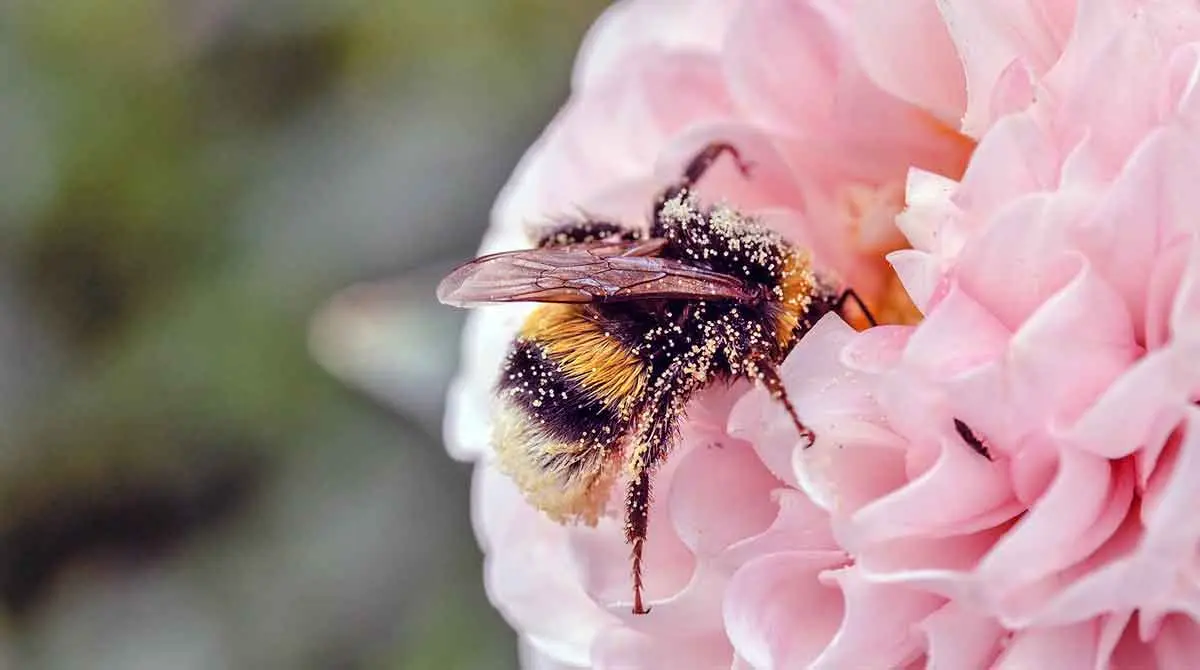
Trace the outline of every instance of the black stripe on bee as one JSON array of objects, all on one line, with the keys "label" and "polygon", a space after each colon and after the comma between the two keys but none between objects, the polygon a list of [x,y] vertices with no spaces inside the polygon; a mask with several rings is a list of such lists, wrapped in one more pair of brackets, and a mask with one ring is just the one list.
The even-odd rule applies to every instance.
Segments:
[{"label": "black stripe on bee", "polygon": [[626,424],[617,411],[566,375],[554,361],[548,358],[536,342],[521,339],[514,342],[497,389],[512,401],[512,405],[537,422],[540,430],[557,441],[572,443],[606,437],[610,439],[623,433]]}]

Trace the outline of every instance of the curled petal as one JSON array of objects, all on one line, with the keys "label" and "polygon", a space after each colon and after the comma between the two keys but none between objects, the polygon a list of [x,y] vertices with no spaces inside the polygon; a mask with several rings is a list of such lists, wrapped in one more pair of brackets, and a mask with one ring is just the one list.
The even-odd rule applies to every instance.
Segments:
[{"label": "curled petal", "polygon": [[770,493],[781,483],[763,466],[748,443],[719,435],[714,435],[700,443],[696,443],[680,460],[666,501],[676,533],[693,554],[703,557],[717,554],[739,541],[764,531],[775,519],[777,507]]},{"label": "curled petal", "polygon": [[734,576],[729,585],[724,607],[725,629],[738,655],[754,667],[804,667],[820,655],[839,628],[845,609],[842,595],[836,587],[822,582],[818,577],[823,571],[843,565],[847,561],[843,552],[784,552],[761,557],[747,563]]},{"label": "curled petal", "polygon": [[1152,352],[1136,362],[1102,394],[1074,425],[1059,433],[1060,438],[1073,446],[1107,458],[1119,458],[1138,452],[1140,481],[1144,485],[1169,434],[1178,423],[1200,379],[1200,349],[1179,345]]},{"label": "curled petal", "polygon": [[978,146],[953,198],[956,205],[963,210],[969,210],[977,224],[985,221],[998,211],[1000,207],[1009,205],[1024,195],[1052,190],[1056,183],[1060,164],[1058,152],[1042,127],[1028,114],[1007,116],[999,121]]},{"label": "curled petal", "polygon": [[999,643],[1006,631],[994,620],[983,616],[954,602],[949,602],[925,618],[918,626],[927,638],[928,670],[956,670],[960,668],[988,667],[999,652]]},{"label": "curled petal", "polygon": [[[879,87],[897,97],[932,112],[945,123],[957,126],[965,109],[966,91],[962,69],[952,41],[935,3],[922,0],[871,0],[856,4],[854,13],[856,53],[865,71]],[[908,40],[888,39],[896,35],[920,36],[920,39]]]},{"label": "curled petal", "polygon": [[[1006,327],[1014,330],[1051,295],[1060,290],[1080,269],[1080,257],[1074,253],[1058,220],[1052,216],[1052,200],[1047,196],[1036,195],[1020,198],[996,215],[979,239],[965,248],[958,262],[957,279],[964,290],[993,313]],[[999,248],[1005,249],[1004,255],[990,251]]]},{"label": "curled petal", "polygon": [[1052,667],[1067,670],[1092,670],[1096,665],[1098,635],[1097,624],[1089,622],[1054,628],[1035,628],[1014,634],[1006,649],[994,667],[1005,670],[1019,670],[1032,667]]},{"label": "curled petal", "polygon": [[[597,632],[614,621],[584,590],[566,537],[559,526],[531,507],[513,504],[507,516],[488,519],[488,534],[494,546],[504,548],[489,554],[485,566],[485,583],[489,596],[509,621],[513,623],[540,654],[565,664],[588,665],[590,647]],[[497,475],[483,475],[490,499],[520,500],[520,494],[508,478]],[[523,568],[529,565],[560,565],[558,570],[532,571]],[[553,617],[543,616],[549,610],[557,614]]]},{"label": "curled petal", "polygon": [[619,71],[627,55],[648,47],[674,51],[702,53],[716,53],[724,41],[732,15],[736,12],[738,3],[734,0],[706,0],[700,3],[683,0],[657,0],[648,2],[621,2],[608,9],[594,24],[585,38],[573,73],[572,86],[578,93]]},{"label": "curled petal", "polygon": [[1125,468],[1115,468],[1106,460],[1068,450],[1061,454],[1058,474],[1045,494],[1024,518],[1002,539],[976,569],[976,578],[992,605],[1005,619],[1020,620],[1028,618],[1044,601],[1048,594],[1040,587],[1021,592],[1022,587],[1033,587],[1055,573],[1081,561],[1110,537],[1124,518],[1133,496],[1133,477]]},{"label": "curled petal", "polygon": [[732,660],[733,650],[724,635],[692,636],[680,634],[666,635],[652,635],[618,626],[603,630],[598,636],[592,650],[593,668],[617,670],[652,669],[670,667],[709,667],[728,666]]},{"label": "curled petal", "polygon": [[1200,657],[1200,624],[1187,616],[1175,614],[1167,617],[1158,633],[1154,646],[1155,655],[1158,667],[1168,670],[1183,670],[1194,667],[1195,659]]},{"label": "curled petal", "polygon": [[725,56],[726,70],[733,94],[743,109],[768,126],[787,128],[822,127],[829,113],[833,98],[827,92],[836,89],[841,47],[834,22],[841,17],[828,15],[817,3],[765,0],[745,6],[730,27]]},{"label": "curled petal", "polygon": [[1075,422],[1084,411],[1123,371],[1141,351],[1134,340],[1128,312],[1115,293],[1075,256],[1074,280],[1042,305],[1014,335],[1003,359],[948,382],[956,414],[971,426],[1001,444],[1019,445],[1023,436]]},{"label": "curled petal", "polygon": [[[1022,0],[997,5],[966,0],[946,0],[938,4],[963,63],[968,99],[963,121],[963,130],[977,138],[997,120],[989,114],[990,93],[1006,69],[1016,58],[1026,58],[1035,72],[1045,72],[1057,61],[1071,23],[1071,4],[1052,0]],[[1051,7],[1064,8],[1057,11],[1046,11]]]},{"label": "curled petal", "polygon": [[900,585],[872,582],[856,569],[851,567],[828,572],[821,576],[822,581],[836,583],[840,587],[845,603],[841,624],[828,645],[812,663],[813,668],[883,667],[892,668],[902,667],[919,657],[922,651],[921,638],[914,625],[943,604],[943,599],[918,589]]},{"label": "curled petal", "polygon": [[1019,514],[1024,508],[1014,497],[1004,468],[999,464],[985,460],[947,435],[942,444],[941,456],[929,470],[900,489],[865,506],[853,514],[852,521],[863,542],[877,542],[914,535],[933,537],[965,535],[994,526]]}]

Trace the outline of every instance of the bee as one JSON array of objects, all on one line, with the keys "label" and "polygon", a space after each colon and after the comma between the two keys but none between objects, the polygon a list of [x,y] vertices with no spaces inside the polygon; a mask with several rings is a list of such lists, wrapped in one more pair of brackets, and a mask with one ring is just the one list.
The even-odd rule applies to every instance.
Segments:
[{"label": "bee", "polygon": [[874,321],[857,294],[814,270],[808,254],[752,218],[724,205],[701,207],[692,189],[721,154],[729,154],[745,177],[751,169],[731,144],[714,142],[692,158],[679,181],[664,189],[655,200],[648,230],[584,216],[546,231],[534,248],[482,256],[455,268],[437,287],[440,302],[459,307],[522,301],[544,303],[530,314],[510,348],[497,384],[493,439],[498,466],[514,480],[530,502],[558,522],[597,523],[617,478],[626,477],[624,533],[631,550],[634,614],[644,614],[642,563],[654,472],[671,453],[690,396],[709,385],[747,379],[763,385],[790,416],[807,447],[815,435],[799,418],[779,375],[779,366],[800,338],[826,313],[839,312],[852,299],[873,326]]}]

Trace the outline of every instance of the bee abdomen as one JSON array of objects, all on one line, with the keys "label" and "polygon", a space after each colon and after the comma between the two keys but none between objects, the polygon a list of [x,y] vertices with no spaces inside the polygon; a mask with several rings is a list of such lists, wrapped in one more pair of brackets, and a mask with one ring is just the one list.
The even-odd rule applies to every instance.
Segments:
[{"label": "bee abdomen", "polygon": [[577,380],[569,377],[560,364],[549,358],[537,343],[527,340],[516,340],[503,371],[498,390],[514,409],[530,417],[548,438],[564,442],[576,442],[611,437],[624,423],[615,403],[607,402]]},{"label": "bee abdomen", "polygon": [[512,477],[531,503],[557,521],[580,521],[593,525],[603,511],[612,482],[619,467],[620,446],[629,428],[629,419],[621,413],[617,403],[608,402],[577,378],[568,375],[565,364],[548,356],[539,342],[518,338],[509,354],[498,387],[499,405],[494,424],[494,441],[499,468]]}]

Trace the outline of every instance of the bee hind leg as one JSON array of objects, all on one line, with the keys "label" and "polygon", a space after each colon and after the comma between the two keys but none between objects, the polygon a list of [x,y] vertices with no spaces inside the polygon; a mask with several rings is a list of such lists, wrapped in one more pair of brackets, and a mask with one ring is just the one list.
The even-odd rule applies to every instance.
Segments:
[{"label": "bee hind leg", "polygon": [[625,538],[631,549],[633,588],[633,614],[646,614],[651,610],[644,605],[643,552],[647,538],[650,506],[652,502],[652,477],[659,464],[666,458],[669,450],[677,438],[678,417],[687,395],[666,393],[652,400],[636,439],[629,461],[631,476],[627,489],[625,512]]},{"label": "bee hind leg", "polygon": [[650,609],[644,606],[643,597],[643,549],[647,538],[649,506],[651,499],[651,475],[649,467],[639,464],[635,473],[628,486],[626,500],[625,534],[627,543],[631,545],[633,589],[633,613],[639,615],[649,613]]}]

